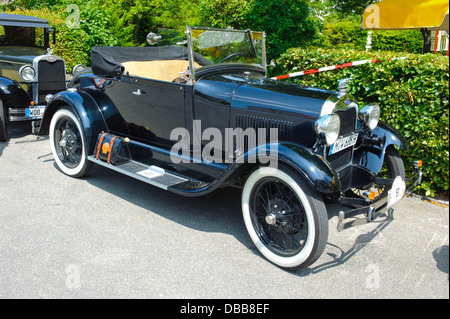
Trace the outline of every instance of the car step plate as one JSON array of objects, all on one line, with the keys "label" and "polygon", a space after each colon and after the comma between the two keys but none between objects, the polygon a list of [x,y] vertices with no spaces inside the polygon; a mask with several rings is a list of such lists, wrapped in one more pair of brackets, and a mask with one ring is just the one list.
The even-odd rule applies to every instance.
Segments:
[{"label": "car step plate", "polygon": [[166,190],[168,187],[186,182],[189,179],[182,177],[178,176],[166,171],[160,167],[154,166],[149,166],[133,161],[124,164],[118,165],[112,165],[100,160],[96,159],[95,156],[88,156],[88,160],[124,174],[150,184]]}]

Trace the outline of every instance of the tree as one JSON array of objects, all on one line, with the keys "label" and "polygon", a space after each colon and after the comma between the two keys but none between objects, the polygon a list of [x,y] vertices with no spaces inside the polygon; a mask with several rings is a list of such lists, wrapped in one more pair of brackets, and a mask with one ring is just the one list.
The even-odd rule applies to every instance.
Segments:
[{"label": "tree", "polygon": [[423,43],[423,47],[422,52],[423,54],[430,53],[431,51],[431,31],[426,28],[421,28],[420,30],[422,34],[424,42]]},{"label": "tree", "polygon": [[318,28],[320,21],[316,16],[312,15],[310,10],[309,1],[299,0],[202,0],[200,4],[200,20],[203,25],[222,28],[231,27],[238,29],[249,29],[257,31],[265,31],[267,34],[267,50],[269,59],[275,58],[291,47],[301,46],[312,43],[318,34]]},{"label": "tree", "polygon": [[348,0],[344,1],[338,0],[325,0],[328,6],[335,10],[338,13],[345,16],[350,15],[362,16],[366,8],[370,5],[374,3],[379,2],[379,0]]}]

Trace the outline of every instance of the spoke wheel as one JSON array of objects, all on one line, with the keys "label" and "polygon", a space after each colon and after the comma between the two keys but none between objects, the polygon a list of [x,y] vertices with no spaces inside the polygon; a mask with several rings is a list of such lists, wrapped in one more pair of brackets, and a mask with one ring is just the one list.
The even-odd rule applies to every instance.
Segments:
[{"label": "spoke wheel", "polygon": [[60,169],[67,175],[75,177],[80,177],[86,175],[92,164],[87,159],[87,153],[84,132],[79,120],[71,110],[63,108],[56,112],[52,119],[50,126],[50,142],[55,161]]},{"label": "spoke wheel", "polygon": [[328,218],[325,206],[320,195],[315,191],[299,176],[294,172],[286,168],[275,168],[261,167],[251,174],[245,184],[242,197],[242,205],[244,220],[250,236],[258,249],[265,257],[278,266],[289,269],[304,268],[316,261],[321,255],[326,245],[328,234]]},{"label": "spoke wheel", "polygon": [[81,161],[82,153],[82,142],[80,133],[77,128],[75,123],[69,118],[64,118],[58,122],[55,131],[55,146],[58,157],[63,164],[69,168],[73,168],[79,165]]},{"label": "spoke wheel", "polygon": [[251,209],[251,215],[253,224],[261,239],[270,250],[280,255],[291,256],[296,254],[303,248],[307,238],[308,232],[308,226],[304,208],[295,192],[285,183],[281,179],[269,177],[259,181],[251,195],[252,200]]}]

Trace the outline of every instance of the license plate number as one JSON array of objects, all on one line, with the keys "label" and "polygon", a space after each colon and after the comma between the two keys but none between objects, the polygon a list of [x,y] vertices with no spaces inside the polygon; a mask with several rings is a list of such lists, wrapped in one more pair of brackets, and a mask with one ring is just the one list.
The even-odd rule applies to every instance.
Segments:
[{"label": "license plate number", "polygon": [[29,108],[25,109],[26,113],[26,117],[33,118],[40,118],[42,117],[44,113],[45,107],[39,107],[35,108]]},{"label": "license plate number", "polygon": [[406,187],[405,181],[403,180],[401,176],[397,176],[394,181],[392,187],[388,192],[388,200],[387,207],[389,208],[393,206],[400,201],[403,197],[405,193]]},{"label": "license plate number", "polygon": [[331,155],[350,147],[354,146],[356,143],[358,138],[358,134],[357,133],[353,133],[353,134],[342,137],[339,138],[331,147],[329,153],[329,155]]}]

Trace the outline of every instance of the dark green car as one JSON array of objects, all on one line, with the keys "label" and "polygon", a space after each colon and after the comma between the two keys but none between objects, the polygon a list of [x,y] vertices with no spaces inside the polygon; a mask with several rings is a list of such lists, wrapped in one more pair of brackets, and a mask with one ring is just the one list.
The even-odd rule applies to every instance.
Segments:
[{"label": "dark green car", "polygon": [[7,128],[8,122],[17,121],[31,121],[35,133],[42,117],[46,104],[46,96],[66,89],[66,70],[65,61],[60,57],[53,55],[49,49],[49,45],[51,37],[55,40],[55,33],[46,20],[34,17],[10,14],[0,13],[0,141],[6,141],[8,137]]}]

